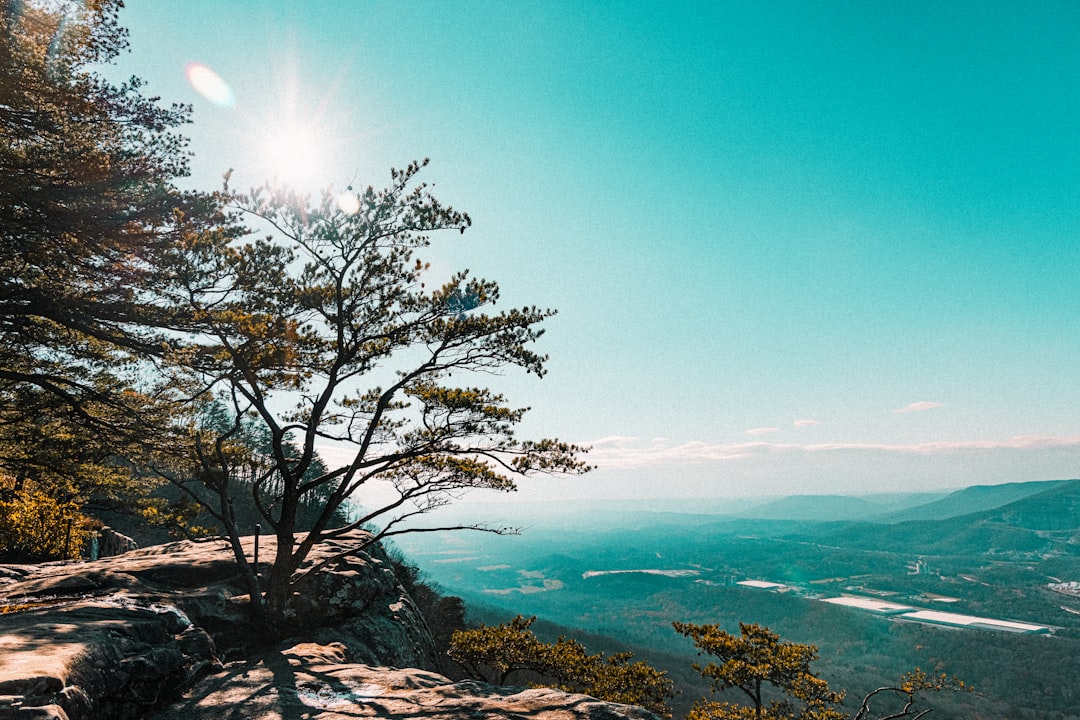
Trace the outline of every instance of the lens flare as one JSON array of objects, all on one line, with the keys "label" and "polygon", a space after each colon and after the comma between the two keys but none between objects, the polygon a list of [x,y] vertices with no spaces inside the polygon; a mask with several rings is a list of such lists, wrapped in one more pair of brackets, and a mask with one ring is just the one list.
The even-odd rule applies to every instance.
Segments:
[{"label": "lens flare", "polygon": [[226,82],[214,71],[202,63],[192,62],[185,66],[185,75],[190,85],[201,95],[214,104],[221,107],[229,107],[233,105],[235,97],[232,90]]},{"label": "lens flare", "polygon": [[350,190],[340,193],[336,198],[339,209],[346,214],[353,215],[359,211],[360,207],[360,201],[358,196]]}]

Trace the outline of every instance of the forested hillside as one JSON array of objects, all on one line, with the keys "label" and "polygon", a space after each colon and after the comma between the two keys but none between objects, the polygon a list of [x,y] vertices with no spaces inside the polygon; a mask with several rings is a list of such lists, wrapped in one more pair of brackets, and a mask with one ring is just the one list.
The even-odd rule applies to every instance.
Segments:
[{"label": "forested hillside", "polygon": [[[569,520],[570,528],[532,527],[519,537],[446,536],[401,541],[415,561],[449,592],[462,595],[482,620],[492,621],[523,613],[558,623],[570,636],[602,635],[597,647],[625,647],[673,672],[691,695],[701,689],[692,674],[677,669],[695,658],[687,642],[670,630],[673,619],[737,629],[739,622],[760,622],[792,640],[819,645],[821,674],[853,695],[887,681],[914,667],[955,674],[977,688],[973,696],[934,698],[944,716],[1041,718],[1074,717],[1073,681],[1080,673],[1080,598],[1051,590],[1050,583],[1080,579],[1080,547],[1062,527],[1072,522],[1075,536],[1078,515],[1069,509],[1080,484],[1074,481],[1005,490],[994,508],[943,519],[906,522],[826,523],[725,519],[704,523],[698,515],[682,526],[666,513],[650,523],[641,516],[619,529],[590,530]],[[821,601],[844,594],[907,604],[915,607],[1045,625],[1053,629],[1048,635],[1022,635],[984,630],[959,629],[904,621]],[[788,585],[782,593],[735,584],[748,578]]]}]

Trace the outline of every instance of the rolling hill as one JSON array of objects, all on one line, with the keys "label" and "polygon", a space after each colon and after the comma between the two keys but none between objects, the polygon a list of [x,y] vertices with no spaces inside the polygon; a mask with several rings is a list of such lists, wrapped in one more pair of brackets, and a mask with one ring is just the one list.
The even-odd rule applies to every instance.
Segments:
[{"label": "rolling hill", "polygon": [[941,493],[891,494],[860,496],[818,495],[795,495],[782,498],[736,513],[740,517],[754,519],[779,520],[847,521],[897,515],[916,507],[921,507],[943,498]]},{"label": "rolling hill", "polygon": [[[873,522],[848,524],[839,529],[823,527],[820,534],[815,533],[817,541],[844,547],[938,555],[989,555],[1014,558],[1061,555],[1080,557],[1080,480],[1029,483],[1030,488],[1003,487],[1001,493],[985,487],[968,488],[973,492],[959,491],[943,500],[931,504],[934,512],[945,517],[889,522],[877,517]],[[970,509],[968,513],[949,515],[965,505]],[[971,507],[984,507],[971,513]],[[1021,499],[1007,500],[1018,495]]]},{"label": "rolling hill", "polygon": [[975,485],[955,491],[942,498],[876,518],[885,522],[900,522],[908,520],[930,520],[951,518],[994,509],[1039,494],[1056,487],[1080,482],[1076,480],[1050,480],[994,485]]}]

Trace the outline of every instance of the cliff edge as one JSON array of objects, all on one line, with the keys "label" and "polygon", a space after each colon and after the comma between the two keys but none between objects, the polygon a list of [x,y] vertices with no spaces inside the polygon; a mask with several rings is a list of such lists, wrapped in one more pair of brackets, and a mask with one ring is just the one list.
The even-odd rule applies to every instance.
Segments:
[{"label": "cliff edge", "polygon": [[345,646],[335,643],[328,645],[304,644],[266,655],[256,662],[235,663],[196,685],[179,700],[153,716],[153,720],[291,720],[307,718],[322,720],[346,720],[352,718],[391,718],[437,720],[529,718],[535,720],[657,720],[653,714],[641,708],[599,701],[587,696],[546,689],[499,687],[473,681],[453,682],[433,672],[345,663]]},{"label": "cliff edge", "polygon": [[[275,648],[252,636],[246,610],[249,599],[241,586],[229,546],[220,541],[184,542],[146,548],[91,562],[0,567],[0,720],[141,720],[148,718],[289,720],[370,717],[501,717],[526,715],[537,718],[654,718],[648,711],[554,691],[498,688],[474,682],[454,683],[432,671],[437,665],[433,641],[418,609],[396,579],[390,561],[377,545],[341,558],[301,586],[291,640]],[[323,545],[308,561],[313,564],[363,542],[361,534]],[[273,537],[261,536],[260,557],[273,557]],[[254,537],[243,541],[250,558],[254,551]]]}]

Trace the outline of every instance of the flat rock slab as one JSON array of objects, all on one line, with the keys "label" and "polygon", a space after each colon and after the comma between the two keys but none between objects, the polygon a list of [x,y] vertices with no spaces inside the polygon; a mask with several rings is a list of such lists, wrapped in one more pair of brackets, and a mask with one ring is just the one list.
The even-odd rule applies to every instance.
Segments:
[{"label": "flat rock slab", "polygon": [[[400,718],[442,720],[658,720],[646,710],[547,689],[502,688],[475,682],[456,683],[424,669],[396,670],[379,664],[417,667],[434,658],[434,644],[417,608],[398,583],[387,558],[379,552],[351,552],[365,543],[360,534],[322,545],[308,562],[335,557],[333,565],[298,587],[295,638],[311,641],[222,666],[216,647],[222,637],[251,634],[243,620],[248,598],[237,582],[231,550],[221,543],[173,543],[84,564],[0,567],[0,720],[147,720],[201,720],[342,720],[346,718]],[[261,537],[260,558],[273,556],[273,540]],[[245,552],[254,555],[254,538],[244,539]]]},{"label": "flat rock slab", "polygon": [[123,692],[126,705],[152,704],[161,692],[188,686],[186,682],[214,665],[212,639],[193,625],[175,608],[137,605],[118,594],[106,600],[95,599],[6,616],[0,634],[0,696],[8,699],[0,705],[0,718],[77,720],[91,716],[93,706],[115,718],[130,715],[112,705],[110,699]]},{"label": "flat rock slab", "polygon": [[325,662],[336,658],[309,646],[300,652],[296,649],[268,656],[256,664],[234,664],[200,682],[183,699],[153,716],[153,720],[342,720],[361,718],[422,718],[426,720],[506,720],[510,718],[540,720],[657,720],[656,716],[642,708],[599,701],[588,696],[552,690],[497,687],[477,682],[453,682],[442,676],[428,671]]},{"label": "flat rock slab", "polygon": [[[160,693],[175,689],[216,664],[212,639],[195,625],[176,601],[192,602],[202,590],[236,576],[235,563],[223,542],[202,543],[175,543],[86,563],[49,563],[36,566],[6,566],[0,574],[0,711],[0,718],[52,717],[77,719],[95,716],[127,717],[137,706],[152,704]],[[220,588],[210,599],[221,605],[231,593]],[[120,695],[129,707],[124,711],[112,703]]]}]

